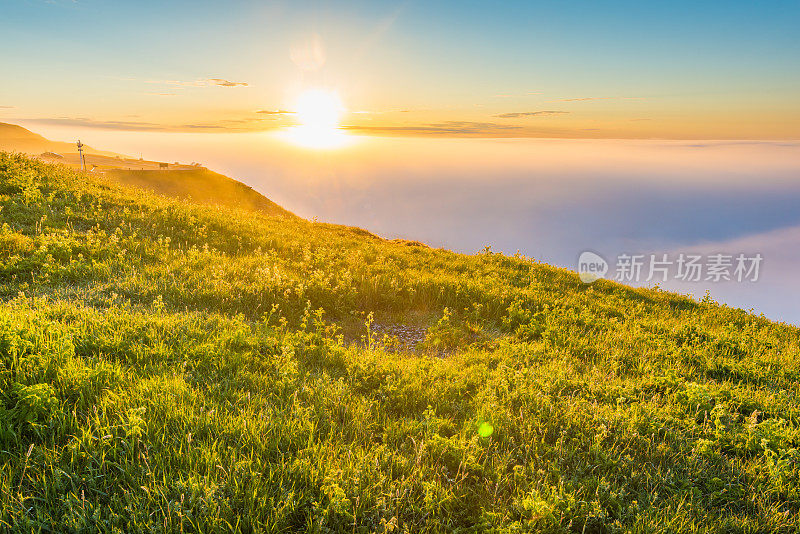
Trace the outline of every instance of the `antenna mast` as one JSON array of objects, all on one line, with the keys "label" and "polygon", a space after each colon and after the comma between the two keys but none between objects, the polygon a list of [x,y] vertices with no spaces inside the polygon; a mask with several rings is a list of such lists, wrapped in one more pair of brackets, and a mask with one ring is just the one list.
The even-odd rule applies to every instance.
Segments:
[{"label": "antenna mast", "polygon": [[85,171],[85,162],[83,154],[83,149],[84,145],[82,144],[80,140],[77,141],[77,146],[79,154],[79,159],[80,167],[81,171]]}]

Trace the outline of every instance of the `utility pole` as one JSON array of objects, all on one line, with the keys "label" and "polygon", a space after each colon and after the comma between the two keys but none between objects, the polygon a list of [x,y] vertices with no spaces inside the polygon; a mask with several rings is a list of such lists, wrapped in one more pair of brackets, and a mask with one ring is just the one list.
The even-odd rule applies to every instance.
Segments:
[{"label": "utility pole", "polygon": [[85,171],[85,161],[83,155],[83,149],[84,145],[82,144],[80,140],[77,141],[77,146],[79,154],[79,159],[80,167],[81,171]]}]

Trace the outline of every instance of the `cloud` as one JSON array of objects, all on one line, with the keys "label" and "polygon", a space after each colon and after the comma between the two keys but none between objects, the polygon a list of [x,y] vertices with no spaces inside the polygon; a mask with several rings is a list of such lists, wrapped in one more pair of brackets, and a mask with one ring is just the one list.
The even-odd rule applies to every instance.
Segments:
[{"label": "cloud", "polygon": [[207,81],[218,86],[229,87],[233,87],[240,86],[244,87],[248,86],[248,82],[233,82],[228,80],[217,78],[211,78]]},{"label": "cloud", "polygon": [[735,257],[743,253],[747,259],[759,254],[762,258],[759,270],[758,281],[739,281],[733,274],[730,281],[720,281],[716,283],[691,283],[672,280],[662,285],[669,290],[700,295],[707,289],[711,290],[712,297],[732,306],[747,310],[754,308],[756,313],[763,312],[769,317],[796,325],[800,325],[800,313],[794,303],[800,295],[796,280],[797,265],[800,261],[800,226],[790,225],[763,232],[749,233],[728,239],[716,241],[707,241],[694,246],[681,248],[670,251],[670,256],[674,257],[681,253],[699,254],[707,258],[713,254],[723,254]]},{"label": "cloud", "polygon": [[713,141],[703,141],[688,143],[673,144],[674,147],[699,148],[711,148],[725,146],[768,146],[795,148],[800,148],[800,141],[793,141],[789,140],[785,141],[771,140],[717,140]]},{"label": "cloud", "polygon": [[[292,116],[294,112],[283,110],[258,110],[255,115],[245,112],[236,116],[192,123],[151,122],[131,120],[136,117],[125,117],[120,120],[103,120],[87,117],[63,117],[25,119],[31,123],[110,130],[159,132],[196,132],[205,130],[211,132],[256,132],[276,129],[285,126],[282,118]],[[404,135],[418,135],[508,137],[517,137],[525,134],[521,126],[488,122],[458,121],[446,121],[442,122],[406,125],[345,125],[341,129],[357,133],[380,133]]]},{"label": "cloud", "polygon": [[542,94],[542,92],[525,92],[527,93],[517,94],[498,94],[492,95],[496,98],[511,98],[529,96]]},{"label": "cloud", "polygon": [[349,114],[375,115],[391,114],[396,113],[410,113],[414,111],[421,111],[419,110],[402,109],[388,110],[368,110],[359,110],[349,111]]},{"label": "cloud", "polygon": [[78,5],[78,0],[44,0],[44,4],[61,7],[74,6]]},{"label": "cloud", "polygon": [[99,120],[83,117],[59,117],[55,118],[41,118],[27,119],[27,122],[51,125],[90,128],[108,130],[157,132],[185,132],[202,130],[220,132],[251,132],[267,130],[272,128],[265,126],[267,118],[253,117],[238,119],[229,119],[200,123],[178,124],[157,123],[140,121],[112,120]]},{"label": "cloud", "polygon": [[475,132],[473,131],[518,129],[521,127],[502,124],[487,122],[455,121],[447,121],[440,123],[436,123],[429,125],[432,127],[450,130],[465,131]]},{"label": "cloud", "polygon": [[154,123],[135,121],[103,121],[80,117],[74,118],[62,117],[56,118],[27,119],[27,121],[37,123],[50,125],[84,127],[103,129],[116,130],[149,131],[154,131],[165,130],[165,126]]},{"label": "cloud", "polygon": [[12,109],[16,106],[12,106],[0,105],[0,109]]},{"label": "cloud", "polygon": [[500,114],[494,116],[500,118],[517,118],[533,116],[545,116],[552,115],[565,114],[570,113],[566,111],[544,110],[541,111],[521,112],[513,112]]},{"label": "cloud", "polygon": [[144,82],[149,84],[166,85],[177,86],[184,87],[196,87],[208,85],[205,80],[188,81],[172,80],[147,80]]},{"label": "cloud", "polygon": [[342,129],[353,131],[369,132],[398,133],[441,134],[462,135],[486,135],[499,132],[519,130],[521,126],[494,123],[490,122],[455,121],[446,121],[444,122],[405,126],[363,126],[357,125],[343,126]]},{"label": "cloud", "polygon": [[610,99],[613,97],[586,97],[582,98],[562,99],[560,99],[555,101],[572,102],[579,101],[583,101],[604,100]]},{"label": "cloud", "polygon": [[[340,128],[354,133],[411,136],[476,137],[511,138],[579,138],[587,136],[596,137],[603,131],[595,129],[584,129],[560,127],[549,121],[525,121],[527,123],[455,121],[447,121],[432,123],[408,124],[393,124],[388,122],[374,124],[363,122],[347,124]],[[510,114],[506,117],[500,115],[501,118],[526,117],[522,115]]]},{"label": "cloud", "polygon": [[613,96],[611,97],[590,97],[572,98],[553,100],[548,102],[582,102],[586,101],[607,100],[643,100],[645,97],[625,97]]},{"label": "cloud", "polygon": [[148,80],[144,83],[163,85],[168,85],[182,87],[208,87],[212,86],[229,87],[246,87],[250,85],[246,82],[236,82],[220,78],[208,78],[191,81],[171,80]]},{"label": "cloud", "polygon": [[180,128],[193,130],[196,129],[208,130],[212,130],[229,129],[222,125],[214,124],[185,124],[180,126]]}]

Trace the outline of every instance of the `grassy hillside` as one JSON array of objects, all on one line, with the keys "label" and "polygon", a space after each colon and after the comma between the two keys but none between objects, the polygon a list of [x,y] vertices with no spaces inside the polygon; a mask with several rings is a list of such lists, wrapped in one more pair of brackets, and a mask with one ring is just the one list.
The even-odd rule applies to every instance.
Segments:
[{"label": "grassy hillside", "polygon": [[[110,181],[123,185],[136,187],[170,197],[205,205],[226,206],[269,214],[290,217],[294,215],[244,184],[200,166],[191,165],[171,164],[169,170],[162,170],[158,161],[127,158],[110,152],[103,152],[86,146],[85,167],[106,176]],[[18,125],[0,123],[0,150],[24,153],[50,163],[59,163],[80,170],[81,165],[75,144],[51,141]]]},{"label": "grassy hillside", "polygon": [[185,199],[198,204],[227,206],[274,215],[292,216],[292,214],[249,187],[235,180],[201,167],[189,170],[135,170],[113,169],[105,171],[105,176],[117,183],[141,188],[171,197]]},{"label": "grassy hillside", "polygon": [[[799,330],[738,311],[656,290],[633,289],[605,281],[583,286],[575,274],[526,259],[489,253],[467,256],[408,243],[384,241],[362,230],[221,208],[202,207],[77,177],[69,169],[0,154],[0,529],[24,532],[222,531],[403,532],[772,532],[797,530],[800,505]],[[398,327],[424,335],[403,344],[381,334]]]}]

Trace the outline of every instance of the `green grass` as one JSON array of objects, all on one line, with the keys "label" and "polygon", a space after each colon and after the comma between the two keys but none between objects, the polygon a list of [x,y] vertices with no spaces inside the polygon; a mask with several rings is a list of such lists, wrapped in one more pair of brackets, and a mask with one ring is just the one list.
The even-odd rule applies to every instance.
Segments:
[{"label": "green grass", "polygon": [[[489,253],[467,256],[410,243],[383,240],[362,230],[170,200],[3,153],[0,166],[0,530],[24,532],[486,532],[795,532],[800,508],[799,330],[723,306],[656,290],[634,289],[606,281],[584,286],[575,274],[524,258]],[[411,324],[428,329],[425,339],[411,350],[377,334],[376,325]]]}]

